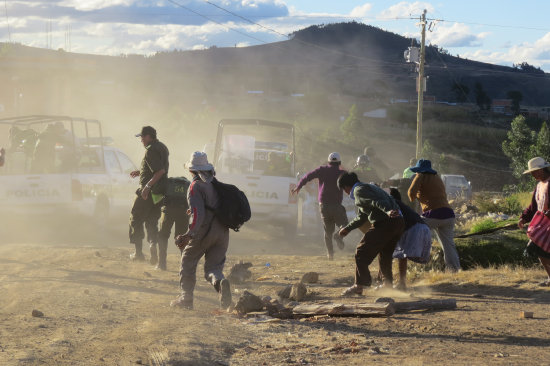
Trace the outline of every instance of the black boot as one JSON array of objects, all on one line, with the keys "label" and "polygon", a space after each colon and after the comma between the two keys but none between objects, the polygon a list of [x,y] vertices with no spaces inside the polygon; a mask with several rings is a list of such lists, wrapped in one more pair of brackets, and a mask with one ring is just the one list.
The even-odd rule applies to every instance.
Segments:
[{"label": "black boot", "polygon": [[154,265],[158,263],[157,244],[155,243],[151,243],[150,246],[150,256],[151,254],[150,261],[149,261],[151,265]]},{"label": "black boot", "polygon": [[156,269],[161,270],[166,270],[167,248],[168,243],[162,239],[159,239],[158,248],[158,263],[156,267]]},{"label": "black boot", "polygon": [[135,252],[130,255],[130,259],[135,262],[141,262],[145,261],[145,258],[142,252],[142,244],[141,242],[139,243],[135,243]]}]

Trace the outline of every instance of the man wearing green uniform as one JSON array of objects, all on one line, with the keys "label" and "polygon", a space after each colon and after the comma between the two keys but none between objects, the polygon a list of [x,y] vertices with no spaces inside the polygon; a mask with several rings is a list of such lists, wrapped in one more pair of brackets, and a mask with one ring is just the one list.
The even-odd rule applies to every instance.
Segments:
[{"label": "man wearing green uniform", "polygon": [[174,238],[187,232],[189,223],[187,195],[188,189],[190,185],[190,181],[183,177],[176,177],[174,178],[168,178],[168,182],[162,209],[162,215],[160,221],[160,228],[158,236],[158,263],[156,268],[160,270],[166,270],[166,262],[168,241],[170,236],[173,225],[175,231]]},{"label": "man wearing green uniform", "polygon": [[145,260],[142,250],[142,243],[145,236],[143,225],[145,224],[147,231],[147,238],[150,245],[151,257],[150,264],[156,264],[158,260],[157,253],[156,244],[158,240],[158,223],[161,213],[161,202],[163,198],[166,187],[169,164],[168,160],[169,152],[166,146],[157,139],[156,130],[150,126],[144,126],[142,130],[136,137],[141,137],[141,141],[146,149],[145,155],[142,161],[140,170],[131,172],[131,178],[139,177],[140,181],[140,187],[136,192],[136,197],[131,212],[129,230],[130,243],[135,244],[135,252],[131,256],[132,260],[137,261],[143,261]]}]

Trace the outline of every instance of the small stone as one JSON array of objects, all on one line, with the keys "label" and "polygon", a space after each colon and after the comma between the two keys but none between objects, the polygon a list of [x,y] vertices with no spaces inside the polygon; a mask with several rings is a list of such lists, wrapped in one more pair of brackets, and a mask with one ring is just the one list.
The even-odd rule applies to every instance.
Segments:
[{"label": "small stone", "polygon": [[317,283],[319,279],[319,274],[316,272],[308,272],[303,275],[301,281],[303,283]]},{"label": "small stone", "polygon": [[31,311],[33,312],[31,313],[33,317],[43,317],[44,315],[44,313],[38,310],[35,309]]},{"label": "small stone", "polygon": [[382,352],[379,347],[374,347],[370,349],[369,353],[374,355],[378,354],[382,354]]},{"label": "small stone", "polygon": [[134,362],[137,364],[142,365],[143,363],[144,362],[140,359],[138,359]]},{"label": "small stone", "polygon": [[307,293],[307,288],[302,282],[292,285],[290,294],[289,299],[297,301],[302,301],[306,295]]},{"label": "small stone", "polygon": [[478,293],[474,294],[471,296],[474,298],[484,298],[485,296],[485,295]]},{"label": "small stone", "polygon": [[88,289],[86,289],[83,291],[85,292],[83,293],[88,295],[90,293]]},{"label": "small stone", "polygon": [[108,304],[104,303],[102,305],[102,309],[109,309],[109,308]]},{"label": "small stone", "polygon": [[145,271],[144,270],[144,275],[147,277],[152,277],[152,276],[149,272]]},{"label": "small stone", "polygon": [[98,251],[96,251],[95,254],[96,257],[102,257],[101,253]]}]

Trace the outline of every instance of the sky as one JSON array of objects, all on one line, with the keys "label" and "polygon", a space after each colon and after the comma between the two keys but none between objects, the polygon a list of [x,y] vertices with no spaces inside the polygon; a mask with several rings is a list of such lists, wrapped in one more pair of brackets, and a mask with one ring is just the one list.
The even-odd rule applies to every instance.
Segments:
[{"label": "sky", "polygon": [[0,42],[14,42],[36,47],[57,49],[61,48],[73,52],[111,55],[130,54],[150,55],[160,51],[202,49],[210,47],[242,47],[285,40],[291,32],[313,25],[350,21],[362,22],[409,37],[421,37],[417,19],[425,8],[431,24],[427,37],[427,42],[444,48],[454,55],[480,61],[510,66],[515,63],[527,62],[550,73],[550,26],[547,19],[550,13],[550,1],[538,0],[511,1],[507,0],[384,1],[322,0],[2,0],[0,4]]}]

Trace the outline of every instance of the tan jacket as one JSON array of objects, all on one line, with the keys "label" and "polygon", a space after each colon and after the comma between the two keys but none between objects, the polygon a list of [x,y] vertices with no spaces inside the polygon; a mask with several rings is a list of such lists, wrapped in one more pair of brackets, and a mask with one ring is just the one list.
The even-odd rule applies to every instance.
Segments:
[{"label": "tan jacket", "polygon": [[408,195],[411,202],[413,202],[416,198],[421,203],[422,211],[424,212],[444,207],[450,207],[448,202],[444,184],[440,176],[436,174],[417,173],[408,191]]}]

